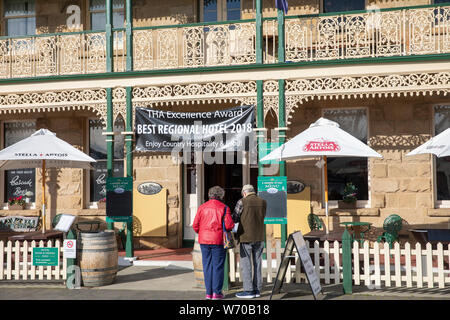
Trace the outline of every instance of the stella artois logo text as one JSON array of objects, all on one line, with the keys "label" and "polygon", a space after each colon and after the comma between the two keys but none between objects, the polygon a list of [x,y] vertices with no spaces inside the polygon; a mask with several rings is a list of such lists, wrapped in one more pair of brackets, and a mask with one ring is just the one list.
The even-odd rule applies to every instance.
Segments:
[{"label": "stella artois logo text", "polygon": [[340,151],[340,147],[337,142],[324,140],[322,141],[310,141],[306,144],[303,147],[303,151],[308,152],[322,152],[327,151],[336,152]]}]

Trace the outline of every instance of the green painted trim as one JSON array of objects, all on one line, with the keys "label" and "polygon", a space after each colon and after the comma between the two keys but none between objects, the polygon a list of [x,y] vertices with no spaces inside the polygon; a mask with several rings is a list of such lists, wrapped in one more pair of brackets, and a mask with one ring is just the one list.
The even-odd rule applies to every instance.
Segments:
[{"label": "green painted trim", "polygon": [[[278,113],[278,125],[281,129],[286,126],[285,119],[285,80],[281,78],[278,82],[279,90],[278,89],[279,94],[278,105],[279,108]],[[284,248],[286,243],[287,237],[287,224],[281,224],[281,247]],[[279,176],[286,176],[286,161],[280,161],[279,166]],[[285,143],[286,138],[285,137],[285,130],[281,130],[277,132],[281,135],[278,139],[280,145]]]},{"label": "green painted trim", "polygon": [[[256,105],[257,109],[257,128],[264,128],[264,110],[263,89],[263,82],[262,80],[258,80],[256,81],[257,91],[257,101]],[[260,150],[261,146],[264,141],[264,137],[259,137],[257,138],[258,150],[258,154],[260,154]],[[258,175],[262,176],[263,174],[263,166],[259,161],[258,163]],[[257,136],[261,134],[261,132],[257,132]]]},{"label": "green painted trim", "polygon": [[352,266],[351,249],[352,239],[346,227],[342,236],[342,250],[343,282],[343,290],[344,294],[352,294]]},{"label": "green painted trim", "polygon": [[50,76],[4,79],[0,79],[0,83],[5,85],[17,83],[56,81],[68,81],[90,79],[99,79],[120,78],[146,76],[169,75],[179,75],[189,73],[224,72],[242,71],[263,69],[265,70],[286,68],[309,67],[315,67],[341,65],[346,65],[378,63],[387,63],[410,62],[424,61],[443,60],[450,60],[450,54],[444,54],[407,56],[367,58],[342,59],[298,62],[291,62],[271,64],[257,64],[230,66],[209,67],[197,68],[187,68],[160,70],[153,70],[139,71],[102,73],[82,74],[72,75]]},{"label": "green painted trim", "polygon": [[284,11],[278,8],[277,13],[277,21],[278,41],[278,63],[285,63],[285,18]]},{"label": "green painted trim", "polygon": [[[107,148],[107,177],[113,177],[113,171],[114,149],[114,135],[105,135],[106,142]],[[107,132],[113,132],[113,115],[112,88],[106,88],[106,95],[107,113],[106,128]]]},{"label": "green painted trim", "polygon": [[113,72],[113,65],[114,67],[113,60],[113,55],[114,57],[113,50],[114,50],[113,45],[113,33],[112,29],[113,19],[113,1],[111,0],[106,0],[106,23],[105,27],[106,39],[106,71],[109,72]]},{"label": "green painted trim", "polygon": [[256,37],[255,41],[256,51],[256,63],[261,64],[263,63],[263,34],[262,13],[262,0],[256,0]]},{"label": "green painted trim", "polygon": [[[126,164],[127,170],[126,174],[128,178],[133,176],[133,149],[132,151],[133,143],[131,140],[134,136],[131,134],[126,134],[125,136],[126,140],[125,145],[126,143]],[[126,87],[126,132],[133,132],[132,117],[132,87]]]},{"label": "green painted trim", "polygon": [[132,27],[133,25],[132,20],[133,22],[132,15],[132,0],[126,0],[126,26],[125,30],[126,36],[126,71],[132,71],[133,69],[133,44]]},{"label": "green painted trim", "polygon": [[[113,168],[114,146],[114,135],[105,135],[107,151],[107,177],[113,177]],[[112,92],[112,88],[106,88],[106,100],[107,108],[106,131],[108,132],[113,132],[113,111]],[[114,230],[114,222],[107,221],[107,230]]]}]

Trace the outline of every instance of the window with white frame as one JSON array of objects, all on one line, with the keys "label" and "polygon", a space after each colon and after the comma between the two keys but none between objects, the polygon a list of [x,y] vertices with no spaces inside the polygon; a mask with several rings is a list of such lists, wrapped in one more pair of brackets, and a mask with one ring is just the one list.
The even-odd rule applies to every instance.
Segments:
[{"label": "window with white frame", "polygon": [[[89,196],[90,202],[96,202],[106,197],[107,158],[106,136],[102,134],[104,131],[103,123],[99,120],[95,119],[96,120],[89,120],[89,155],[97,161],[91,165],[95,168],[90,171],[90,175]],[[118,133],[114,138],[114,159],[113,176],[118,177],[122,177],[124,174],[124,136]],[[119,133],[124,131],[125,127],[123,119],[119,117],[114,124],[114,132]]]},{"label": "window with white frame", "polygon": [[[35,202],[35,189],[36,185],[35,176],[35,169],[33,168],[26,169],[6,170],[4,173],[4,202],[8,202],[8,199],[22,196],[26,202]],[[36,131],[36,125],[35,121],[19,121],[17,122],[4,122],[3,128],[4,136],[3,144],[5,148],[10,146],[28,137]]]},{"label": "window with white frame", "polygon": [[4,0],[5,35],[13,37],[15,36],[34,35],[36,31],[35,3],[34,0]]},{"label": "window with white frame", "polygon": [[[328,186],[329,200],[342,200],[344,188],[349,181],[357,187],[357,197],[358,201],[369,199],[368,184],[368,162],[367,158],[359,157],[327,157]],[[362,141],[363,143],[367,143],[368,131],[368,121],[366,109],[357,108],[359,109],[328,109],[323,111],[323,116],[328,119],[337,122],[343,130]]]},{"label": "window with white frame", "polygon": [[[438,202],[441,206],[443,201],[450,201],[450,157],[440,157],[442,158],[435,157],[435,169],[436,195],[436,199]],[[450,127],[450,104],[446,105],[435,106],[434,113],[434,134],[437,135],[441,133]]]},{"label": "window with white frame", "polygon": [[342,12],[360,10],[365,10],[366,2],[366,0],[348,0],[344,1],[340,0],[322,0],[322,12],[325,13],[338,12]]},{"label": "window with white frame", "polygon": [[[89,10],[90,26],[91,30],[104,30],[106,23],[106,0],[89,0]],[[113,0],[113,15],[112,28],[123,28],[124,26],[125,17],[124,0]]]},{"label": "window with white frame", "polygon": [[199,0],[199,4],[201,17],[201,21],[204,22],[226,21],[233,20],[241,20],[241,0]]}]

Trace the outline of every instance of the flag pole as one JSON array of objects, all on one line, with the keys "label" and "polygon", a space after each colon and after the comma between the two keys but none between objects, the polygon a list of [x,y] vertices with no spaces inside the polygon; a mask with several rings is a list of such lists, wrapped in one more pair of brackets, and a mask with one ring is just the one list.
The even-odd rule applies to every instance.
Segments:
[{"label": "flag pole", "polygon": [[44,235],[45,231],[45,191],[45,176],[46,164],[46,160],[43,160],[42,163],[42,232]]},{"label": "flag pole", "polygon": [[325,203],[326,223],[326,234],[329,234],[329,221],[328,202],[328,186],[327,167],[327,156],[323,156],[324,166],[323,164],[324,172],[324,189]]}]

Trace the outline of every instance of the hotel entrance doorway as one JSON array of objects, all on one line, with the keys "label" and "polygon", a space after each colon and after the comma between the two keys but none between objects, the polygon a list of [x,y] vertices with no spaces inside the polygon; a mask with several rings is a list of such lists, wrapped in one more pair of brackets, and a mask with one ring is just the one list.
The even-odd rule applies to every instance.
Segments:
[{"label": "hotel entrance doorway", "polygon": [[199,164],[184,164],[184,177],[183,230],[183,238],[184,246],[190,246],[194,239],[195,235],[192,226],[198,207],[208,200],[208,189],[217,185],[225,189],[225,204],[233,210],[237,202],[241,197],[241,190],[243,185],[251,183],[256,183],[257,175],[257,168],[250,168],[248,157],[248,152],[230,152],[228,153],[216,153],[211,156],[216,161],[204,161]]},{"label": "hotel entrance doorway", "polygon": [[241,197],[241,191],[243,184],[243,171],[242,160],[239,164],[236,151],[231,158],[229,155],[228,160],[233,160],[231,161],[224,161],[228,158],[224,158],[223,163],[204,164],[204,182],[205,190],[203,198],[204,202],[208,200],[208,189],[214,186],[221,186],[225,191],[225,196],[224,203],[233,210],[237,202]]}]

